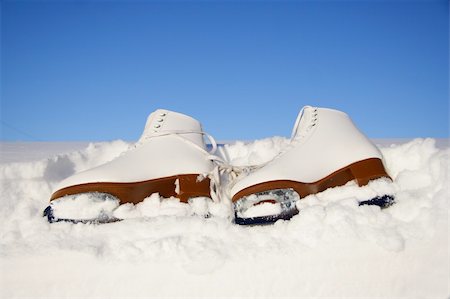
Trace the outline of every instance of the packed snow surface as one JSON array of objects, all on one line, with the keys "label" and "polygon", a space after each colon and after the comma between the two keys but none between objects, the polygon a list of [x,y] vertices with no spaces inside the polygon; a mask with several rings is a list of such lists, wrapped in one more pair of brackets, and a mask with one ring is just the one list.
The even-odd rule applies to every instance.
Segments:
[{"label": "packed snow surface", "polygon": [[[55,154],[55,149],[39,146],[40,154],[49,158],[32,160],[24,147],[19,148],[15,157],[13,144],[8,145],[8,155],[0,165],[1,194],[0,225],[0,298],[129,298],[170,297],[285,297],[432,298],[449,298],[449,244],[449,150],[447,141],[438,147],[434,139],[416,139],[402,144],[381,146],[388,171],[394,181],[378,180],[361,189],[353,181],[344,186],[306,197],[297,202],[300,213],[289,221],[279,221],[273,225],[244,227],[232,224],[232,211],[229,201],[214,203],[204,198],[193,199],[188,205],[179,203],[175,198],[163,199],[154,194],[138,205],[123,205],[114,210],[115,215],[126,220],[107,224],[75,224],[62,222],[50,224],[42,216],[54,186],[68,175],[105,163],[129,149],[129,144],[122,141],[89,144],[86,148]],[[260,164],[271,159],[288,143],[287,139],[276,137],[247,143],[241,142],[225,145],[224,150],[234,165]],[[358,201],[384,193],[395,194],[396,204],[383,210],[375,206],[358,206]],[[105,210],[117,207],[113,200],[105,203]],[[85,211],[88,218],[92,211]]]}]

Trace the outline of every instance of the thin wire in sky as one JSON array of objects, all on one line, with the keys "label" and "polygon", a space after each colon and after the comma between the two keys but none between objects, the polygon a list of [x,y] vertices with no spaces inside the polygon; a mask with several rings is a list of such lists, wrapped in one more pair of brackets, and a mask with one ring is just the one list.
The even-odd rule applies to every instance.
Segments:
[{"label": "thin wire in sky", "polygon": [[2,126],[6,127],[24,136],[33,139],[35,141],[40,141],[40,139],[35,136],[24,131],[8,123],[3,120],[0,120]]}]

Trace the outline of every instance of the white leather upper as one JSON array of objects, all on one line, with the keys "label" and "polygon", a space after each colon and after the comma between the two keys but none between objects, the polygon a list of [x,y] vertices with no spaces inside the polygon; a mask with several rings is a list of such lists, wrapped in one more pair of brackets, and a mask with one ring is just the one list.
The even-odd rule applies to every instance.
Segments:
[{"label": "white leather upper", "polygon": [[[196,120],[188,116],[168,110],[158,109],[149,116],[142,136],[133,148],[111,161],[99,166],[76,174],[62,181],[55,190],[79,184],[98,182],[136,182],[182,174],[201,174],[208,173],[213,169],[214,165],[207,157],[206,147],[203,138],[201,124]],[[171,135],[170,132],[179,132]]]},{"label": "white leather upper", "polygon": [[230,190],[231,197],[245,188],[264,182],[276,180],[290,180],[307,183],[315,182],[342,168],[355,162],[369,158],[382,158],[381,152],[367,137],[358,130],[347,114],[336,110],[324,108],[317,108],[305,106],[300,113],[293,130],[293,134],[290,145],[279,155],[262,167],[237,180]]}]

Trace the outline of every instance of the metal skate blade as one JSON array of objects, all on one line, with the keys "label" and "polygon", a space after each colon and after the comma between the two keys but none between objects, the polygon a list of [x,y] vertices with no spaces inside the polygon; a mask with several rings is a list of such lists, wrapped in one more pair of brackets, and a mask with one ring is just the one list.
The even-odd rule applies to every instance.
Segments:
[{"label": "metal skate blade", "polygon": [[66,196],[53,201],[50,204],[43,212],[43,216],[46,217],[49,223],[62,222],[60,221],[75,223],[105,223],[114,222],[120,220],[113,216],[113,212],[119,205],[119,199],[116,198],[109,194],[94,192],[92,193],[85,193],[74,195]]},{"label": "metal skate blade", "polygon": [[374,198],[367,200],[359,202],[359,206],[364,205],[374,205],[378,206],[383,209],[388,207],[394,204],[395,202],[395,197],[392,195],[384,195],[382,196],[378,196]]},{"label": "metal skate blade", "polygon": [[299,199],[299,195],[292,189],[275,189],[254,194],[241,198],[234,204],[235,214],[235,223],[240,225],[269,224],[273,223],[280,219],[287,220],[299,213],[298,212],[295,202]]}]

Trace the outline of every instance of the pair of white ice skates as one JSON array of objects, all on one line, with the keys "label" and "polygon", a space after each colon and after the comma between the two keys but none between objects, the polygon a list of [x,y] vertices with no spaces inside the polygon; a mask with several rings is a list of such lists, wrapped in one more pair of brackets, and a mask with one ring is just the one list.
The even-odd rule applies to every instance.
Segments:
[{"label": "pair of white ice skates", "polygon": [[[56,217],[53,208],[57,202],[70,198],[76,201],[76,196],[90,194],[98,201],[114,198],[119,203],[139,203],[154,193],[159,193],[163,198],[176,197],[182,202],[188,202],[189,198],[208,197],[214,200],[231,200],[235,211],[235,221],[239,224],[267,223],[290,218],[298,212],[295,202],[308,195],[321,192],[329,188],[343,185],[355,179],[359,186],[365,185],[371,180],[389,177],[383,164],[382,154],[356,127],[347,114],[336,110],[306,106],[300,112],[296,120],[289,145],[270,161],[258,166],[250,166],[239,171],[213,152],[217,149],[215,142],[211,137],[212,150],[208,151],[204,141],[204,136],[208,136],[202,129],[200,122],[186,115],[163,109],[157,110],[149,116],[142,136],[133,148],[111,161],[95,168],[75,174],[60,183],[51,197],[51,205],[43,212],[50,222],[65,220],[76,222],[94,221],[105,222],[117,220],[101,213],[93,219],[79,219],[75,217]],[[269,215],[262,209],[262,215],[248,214],[249,209],[262,204],[271,206]],[[369,200],[367,204],[388,205],[393,199],[390,195]],[[225,181],[220,177],[231,173]]]}]

